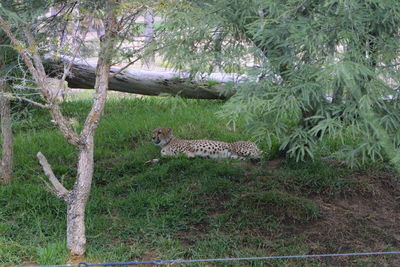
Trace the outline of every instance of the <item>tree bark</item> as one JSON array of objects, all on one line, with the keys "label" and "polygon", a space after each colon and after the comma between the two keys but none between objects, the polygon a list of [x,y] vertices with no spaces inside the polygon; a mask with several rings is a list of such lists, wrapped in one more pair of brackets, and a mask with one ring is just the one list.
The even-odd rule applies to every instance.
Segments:
[{"label": "tree bark", "polygon": [[67,200],[67,247],[72,255],[83,255],[85,252],[86,243],[85,222],[85,212],[86,206],[90,192],[94,167],[93,154],[94,147],[93,142],[93,134],[85,141],[86,145],[84,149],[80,150],[77,172],[77,179],[73,189]]},{"label": "tree bark", "polygon": [[[145,41],[144,39],[145,46],[147,46],[153,41],[154,37],[154,16],[153,11],[150,7],[145,14],[144,16],[145,26]],[[148,68],[149,68],[154,65],[155,61],[155,57],[154,53],[149,55],[145,58],[145,62]]]},{"label": "tree bark", "polygon": [[[201,99],[226,99],[233,95],[234,91],[228,95],[220,95],[220,90],[225,83],[230,82],[236,83],[246,79],[245,75],[236,74],[216,73],[202,76],[198,75],[192,80],[189,74],[175,71],[153,71],[137,70],[132,68],[128,68],[110,79],[109,90],[146,95],[155,95],[166,94],[177,95],[188,98]],[[77,59],[71,67],[70,74],[67,78],[69,88],[75,88],[90,89],[94,88],[96,76],[95,74],[96,66],[94,62]],[[69,58],[63,57],[60,62],[55,62],[52,58],[47,58],[48,66],[47,72],[55,76],[63,71],[63,65],[69,61]],[[119,71],[122,67],[111,67],[111,74]]]},{"label": "tree bark", "polygon": [[0,79],[0,87],[1,91],[0,102],[1,131],[2,141],[2,149],[1,170],[0,168],[1,175],[1,179],[2,183],[7,184],[11,183],[12,179],[13,152],[13,136],[11,124],[11,111],[10,102],[8,98],[4,94],[8,92],[6,82],[2,79]]}]

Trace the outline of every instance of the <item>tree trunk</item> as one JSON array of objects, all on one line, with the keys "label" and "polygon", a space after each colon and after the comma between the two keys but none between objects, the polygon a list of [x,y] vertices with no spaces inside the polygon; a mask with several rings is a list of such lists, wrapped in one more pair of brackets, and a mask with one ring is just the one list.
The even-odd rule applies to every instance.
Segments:
[{"label": "tree trunk", "polygon": [[[87,117],[82,130],[79,135],[69,124],[62,112],[58,103],[52,95],[52,86],[48,83],[48,79],[35,43],[34,37],[27,26],[23,27],[25,36],[31,49],[26,49],[27,45],[18,40],[11,30],[10,26],[3,18],[0,13],[0,25],[15,46],[23,47],[18,51],[27,66],[40,90],[42,96],[47,104],[43,104],[33,101],[29,101],[49,110],[58,127],[65,139],[79,149],[79,157],[77,171],[77,179],[72,190],[68,191],[58,180],[54,174],[49,163],[40,151],[37,155],[40,163],[53,186],[52,188],[55,194],[66,201],[67,205],[67,246],[72,254],[80,256],[85,253],[86,238],[85,231],[85,210],[91,187],[94,166],[93,157],[94,141],[93,143],[95,129],[97,128],[106,100],[112,56],[115,52],[116,33],[121,22],[117,23],[117,11],[120,1],[118,0],[109,0],[104,3],[106,11],[105,18],[105,35],[100,41],[100,46],[99,57],[97,61],[97,68],[93,71],[95,79],[94,86],[96,91],[91,109]],[[64,76],[65,78],[71,66],[69,63],[64,70]],[[78,43],[74,50],[74,58],[80,46]],[[59,86],[62,86],[62,79]]]},{"label": "tree trunk", "polygon": [[93,158],[94,142],[93,142],[95,130],[99,123],[106,102],[110,68],[112,55],[114,50],[115,42],[115,29],[117,24],[115,12],[117,1],[107,1],[107,13],[105,21],[106,29],[104,38],[100,42],[100,51],[96,70],[95,87],[96,91],[92,107],[87,117],[80,135],[81,146],[79,146],[80,150],[77,172],[77,179],[71,194],[67,200],[68,205],[67,216],[67,245],[72,255],[84,255],[86,246],[85,221],[85,210],[90,192],[93,174],[94,163]]},{"label": "tree trunk", "polygon": [[[242,81],[247,78],[245,75],[224,73],[214,73],[202,76],[198,75],[193,79],[191,79],[189,73],[173,71],[148,71],[129,68],[110,78],[109,90],[146,95],[159,95],[165,93],[173,95],[177,95],[188,98],[203,99],[224,99],[228,98],[234,94],[234,90],[228,95],[221,95],[220,91],[223,85],[228,82],[237,83]],[[95,73],[96,67],[96,63],[82,59],[76,59],[70,71],[71,74],[67,78],[69,88],[77,88],[90,89],[94,88],[96,76]],[[56,62],[49,57],[45,60],[49,62],[47,72],[55,76],[62,72],[64,64],[70,60],[66,57],[61,58],[61,62]],[[111,74],[118,72],[122,67],[111,67]]]},{"label": "tree trunk", "polygon": [[2,139],[2,149],[1,170],[0,168],[1,174],[1,179],[2,183],[7,184],[11,183],[12,177],[13,152],[13,136],[11,124],[11,111],[10,102],[8,98],[3,94],[8,92],[6,82],[2,79],[0,79],[0,87],[1,91],[0,102],[1,131]]},{"label": "tree trunk", "polygon": [[[153,41],[154,37],[154,18],[153,11],[150,7],[145,14],[144,18],[145,24],[145,38],[144,42],[146,46],[150,44]],[[145,58],[145,62],[148,68],[151,68],[154,64],[155,60],[155,56],[154,53],[150,55],[149,55]]]},{"label": "tree trunk", "polygon": [[94,147],[93,142],[93,136],[88,136],[85,148],[80,150],[77,172],[77,180],[71,193],[67,200],[67,246],[72,255],[83,255],[85,251],[86,240],[85,229],[85,210],[91,187],[93,172],[93,151]]},{"label": "tree trunk", "polygon": [[217,72],[220,72],[222,68],[222,60],[221,56],[222,52],[222,32],[220,28],[221,27],[217,27],[215,31],[214,38],[215,42],[214,51],[215,54],[214,61],[215,68]]}]

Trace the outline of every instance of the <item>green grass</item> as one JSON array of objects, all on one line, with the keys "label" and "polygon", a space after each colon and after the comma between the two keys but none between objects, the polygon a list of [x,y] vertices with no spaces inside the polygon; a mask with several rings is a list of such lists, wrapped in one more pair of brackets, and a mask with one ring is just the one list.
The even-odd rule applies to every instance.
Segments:
[{"label": "green grass", "polygon": [[[289,237],[286,227],[317,222],[321,216],[318,204],[312,198],[316,196],[336,198],[357,184],[347,169],[330,167],[320,161],[303,165],[291,162],[283,162],[285,167],[279,170],[272,170],[249,163],[230,160],[189,159],[182,157],[164,158],[156,165],[144,165],[145,161],[159,157],[159,148],[151,143],[150,136],[151,129],[161,126],[173,128],[176,136],[186,138],[206,138],[227,141],[249,140],[240,125],[235,133],[226,127],[226,122],[215,115],[224,103],[217,101],[186,100],[179,98],[155,98],[123,99],[113,98],[108,101],[103,118],[95,136],[95,167],[91,194],[87,209],[87,262],[93,262],[150,259],[237,257],[311,253],[313,241],[306,234],[300,233]],[[68,252],[65,246],[66,224],[65,220],[66,204],[49,192],[46,179],[36,159],[36,154],[39,150],[47,157],[56,175],[68,189],[75,182],[77,151],[65,142],[50,120],[50,116],[44,110],[34,109],[14,125],[15,137],[15,156],[14,181],[10,186],[0,186],[0,265],[33,262],[40,264],[60,264],[68,261]],[[76,127],[80,128],[90,107],[90,100],[83,100],[62,103],[66,115],[79,121]],[[289,266],[300,263],[304,265],[324,263],[319,260],[310,260],[271,261],[272,266]],[[261,262],[251,262],[252,266],[262,266]]]}]

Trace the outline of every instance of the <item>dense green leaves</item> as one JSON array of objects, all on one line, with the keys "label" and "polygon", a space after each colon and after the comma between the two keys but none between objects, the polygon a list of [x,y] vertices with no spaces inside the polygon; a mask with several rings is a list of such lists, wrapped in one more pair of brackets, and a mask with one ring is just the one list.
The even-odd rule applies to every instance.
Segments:
[{"label": "dense green leaves", "polygon": [[[167,17],[165,27],[173,37],[182,40],[175,48],[163,50],[169,61],[179,68],[188,67],[195,71],[211,71],[215,65],[212,58],[218,52],[222,67],[237,64],[236,70],[245,72],[252,76],[256,74],[264,76],[262,80],[250,79],[235,86],[236,94],[226,103],[224,115],[234,120],[241,118],[247,122],[249,131],[272,146],[271,140],[280,140],[281,148],[289,156],[301,160],[317,156],[321,140],[337,139],[341,145],[329,150],[329,157],[334,152],[337,156],[346,158],[351,165],[355,166],[361,161],[391,158],[398,154],[400,118],[398,92],[394,90],[399,86],[400,78],[398,70],[400,50],[399,26],[400,22],[400,2],[395,0],[379,1],[323,1],[311,0],[307,1],[293,0],[286,1],[264,0],[241,1],[235,0],[218,1],[193,1],[180,13]],[[222,32],[222,49],[217,52],[211,49],[216,43],[213,33],[217,29]],[[225,68],[226,72],[234,68]]]}]

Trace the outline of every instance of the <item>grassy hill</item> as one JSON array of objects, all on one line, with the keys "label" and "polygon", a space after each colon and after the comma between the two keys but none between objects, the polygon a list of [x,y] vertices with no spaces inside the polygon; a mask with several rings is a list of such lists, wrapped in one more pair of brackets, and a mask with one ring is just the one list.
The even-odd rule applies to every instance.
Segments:
[{"label": "grassy hill", "polygon": [[[176,136],[184,138],[205,138],[227,141],[249,140],[241,124],[235,132],[226,126],[227,122],[215,115],[223,103],[216,101],[184,100],[177,98],[120,99],[109,99],[102,121],[95,137],[95,167],[92,191],[87,209],[87,262],[190,258],[236,257],[400,250],[399,204],[400,190],[398,179],[384,164],[366,167],[361,170],[350,170],[333,161],[297,163],[274,158],[272,153],[266,153],[267,158],[258,164],[232,160],[188,159],[183,157],[164,158],[156,165],[144,165],[145,161],[158,157],[160,148],[151,143],[150,133],[153,128],[161,126],[173,128]],[[39,150],[47,157],[56,175],[70,189],[75,181],[77,154],[73,147],[67,144],[52,123],[46,111],[34,109],[30,113],[22,112],[15,124],[15,162],[14,181],[10,186],[0,186],[0,265],[27,264],[62,264],[70,261],[65,245],[66,219],[66,204],[49,192],[44,174],[35,156]],[[399,256],[366,257],[268,261],[271,266],[309,266],[342,265],[365,266],[400,265]],[[66,112],[75,122],[75,127],[80,127],[90,107],[89,99],[63,103]],[[249,266],[249,262],[220,264],[222,266]],[[251,262],[252,266],[264,266],[267,262]]]}]

